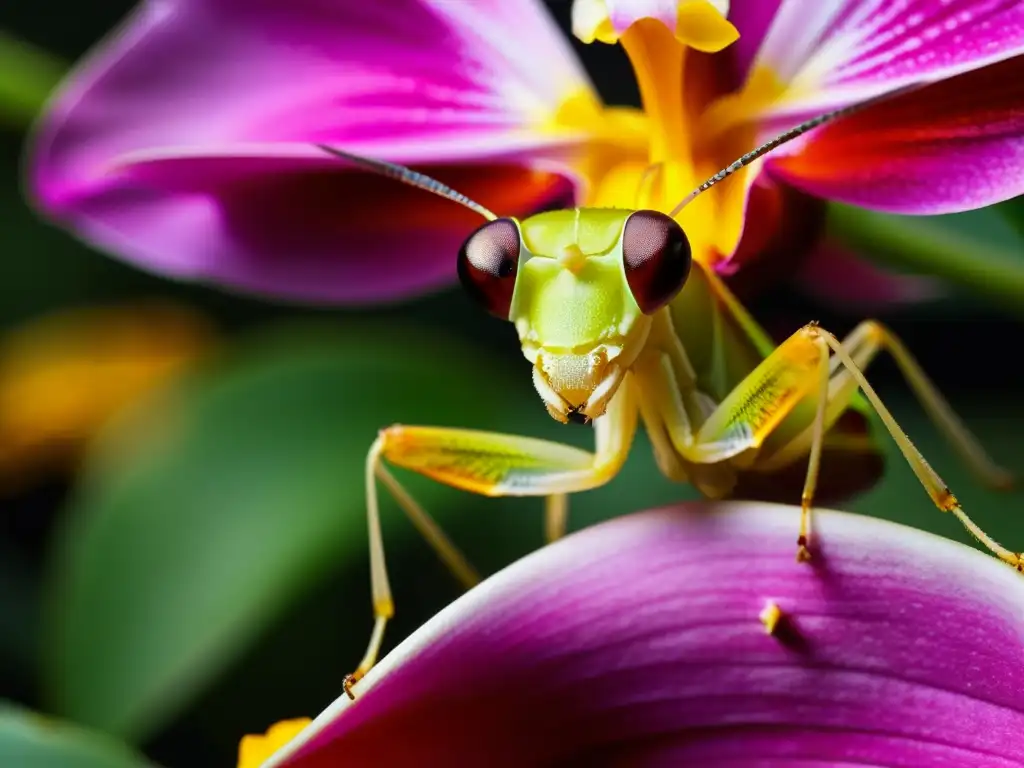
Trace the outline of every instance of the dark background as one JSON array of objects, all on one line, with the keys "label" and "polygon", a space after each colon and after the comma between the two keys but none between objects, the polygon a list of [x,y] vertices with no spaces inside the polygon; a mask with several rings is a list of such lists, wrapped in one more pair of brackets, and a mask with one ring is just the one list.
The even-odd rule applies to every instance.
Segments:
[{"label": "dark background", "polygon": [[[19,161],[25,125],[11,118],[0,127],[0,334],[55,309],[161,296],[198,309],[223,330],[232,365],[205,369],[191,391],[206,424],[190,445],[202,462],[175,459],[152,487],[128,498],[171,501],[136,513],[146,523],[120,539],[123,546],[190,526],[179,538],[168,537],[138,590],[153,589],[144,617],[123,609],[137,603],[115,590],[104,604],[101,586],[89,593],[97,604],[70,605],[83,594],[61,582],[74,571],[74,547],[91,540],[90,526],[118,504],[107,467],[86,469],[87,484],[72,470],[50,473],[44,481],[0,489],[0,697],[120,733],[166,766],[232,765],[238,738],[286,717],[313,715],[340,693],[340,680],[361,655],[371,622],[360,476],[364,452],[376,426],[406,420],[509,429],[586,444],[586,430],[559,431],[537,402],[511,327],[483,316],[456,288],[399,306],[360,311],[310,310],[235,297],[204,287],[173,284],[96,253],[41,222],[26,207],[19,192]],[[218,508],[196,488],[239,480],[265,466],[283,488],[278,507],[283,528],[319,482],[324,486],[324,510],[337,509],[337,550],[310,552],[311,565],[281,598],[269,592],[262,618],[238,630],[194,676],[187,670],[162,689],[177,692],[134,725],[116,726],[104,712],[131,698],[124,654],[148,658],[144,638],[162,634],[160,600],[190,600],[180,575],[208,556],[244,570],[251,549],[233,550],[233,531],[248,527],[244,503]],[[947,297],[921,305],[875,312],[893,327],[995,456],[1017,473],[1024,472],[1024,405],[1021,401],[1020,318],[1024,311],[950,284]],[[490,572],[541,543],[540,503],[481,499],[411,481],[482,570]],[[1024,547],[1022,493],[1000,494],[977,487],[927,421],[888,360],[879,359],[869,375],[908,432],[981,525],[1010,546]],[[113,0],[9,0],[0,11],[0,28],[70,63],[127,13],[130,4]],[[458,594],[458,589],[393,506],[385,504],[384,525],[398,615],[387,636],[390,647]],[[623,474],[608,488],[580,495],[573,503],[572,527],[695,494],[658,477],[645,439],[640,439]],[[888,475],[876,488],[842,506],[968,540],[955,522],[934,510],[907,467],[889,445]],[[756,318],[782,337],[813,318],[841,336],[863,318],[782,286],[750,303]],[[626,60],[617,48],[575,45],[607,101],[636,104],[636,92]],[[995,212],[949,217],[949,226],[1020,252],[1019,242]],[[202,399],[224,381],[257,398],[250,411]],[[315,473],[288,453],[292,446],[321,445],[332,455]],[[351,432],[332,444],[333,432],[302,433],[320,422]],[[564,29],[569,2],[551,3]],[[228,451],[229,434],[237,425],[239,452]],[[459,399],[452,396],[444,375],[458,382]],[[187,640],[189,627],[172,628]],[[403,348],[418,350],[411,363]]]}]

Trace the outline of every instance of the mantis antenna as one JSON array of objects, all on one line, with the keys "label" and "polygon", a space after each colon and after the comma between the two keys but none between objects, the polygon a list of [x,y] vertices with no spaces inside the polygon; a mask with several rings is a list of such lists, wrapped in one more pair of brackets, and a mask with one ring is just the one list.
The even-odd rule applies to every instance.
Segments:
[{"label": "mantis antenna", "polygon": [[802,135],[807,132],[839,118],[844,117],[880,102],[922,87],[928,83],[910,85],[882,95],[845,107],[837,109],[806,121],[775,137],[746,154],[712,176],[695,189],[676,205],[668,215],[673,218],[690,202],[704,192],[774,149]]},{"label": "mantis antenna", "polygon": [[383,176],[394,179],[410,186],[425,190],[457,203],[479,214],[489,221],[493,221],[498,218],[493,212],[464,195],[435,179],[397,164],[376,160],[353,154],[322,144],[315,144],[318,148],[328,153]]}]

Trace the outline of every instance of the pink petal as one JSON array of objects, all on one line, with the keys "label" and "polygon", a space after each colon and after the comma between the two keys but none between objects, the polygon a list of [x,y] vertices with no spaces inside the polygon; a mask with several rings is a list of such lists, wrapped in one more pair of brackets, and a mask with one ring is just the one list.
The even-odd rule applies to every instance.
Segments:
[{"label": "pink petal", "polygon": [[[1024,745],[1024,579],[992,558],[951,541],[875,519],[834,512],[817,514],[817,559],[810,565],[793,561],[798,509],[778,505],[697,503],[625,517],[583,531],[512,565],[460,599],[405,641],[361,682],[355,703],[343,696],[269,763],[266,768],[401,765],[497,766],[560,765],[836,766],[853,765],[962,768],[1018,765]],[[777,604],[786,616],[775,636],[768,635],[757,617],[769,600]]]},{"label": "pink petal", "polygon": [[775,114],[816,113],[876,96],[909,84],[940,81],[1024,53],[1024,4],[1014,0],[845,0],[836,3],[783,0],[761,48],[758,63],[770,68],[788,82],[799,83],[799,97],[785,99]]},{"label": "pink petal", "polygon": [[609,18],[615,31],[621,35],[634,23],[643,18],[651,18],[661,22],[675,35],[679,0],[604,0],[608,10]]},{"label": "pink petal", "polygon": [[740,85],[746,77],[776,13],[783,0],[731,0],[729,18],[739,31],[739,38],[728,50],[733,59],[736,81]]},{"label": "pink petal", "polygon": [[771,173],[811,194],[874,209],[911,214],[941,214],[983,207],[1024,193],[1024,55],[973,71],[890,100],[823,127],[811,134],[804,145],[772,155],[765,166]]},{"label": "pink petal", "polygon": [[[532,2],[406,0],[384,3],[254,0],[149,0],[69,77],[43,120],[31,147],[30,187],[43,211],[99,246],[150,269],[288,298],[350,301],[401,295],[451,281],[452,246],[465,232],[445,225],[443,212],[430,233],[401,230],[404,211],[395,210],[386,238],[362,229],[347,209],[361,200],[365,178],[335,160],[315,160],[311,142],[330,143],[352,151],[406,163],[469,164],[510,162],[523,167],[550,167],[578,137],[553,135],[538,128],[568,96],[590,88],[579,65],[542,7]],[[304,214],[290,200],[306,174],[319,181],[331,170],[340,176],[331,199],[301,201],[315,206],[320,228],[298,232],[288,217]],[[225,173],[258,191],[265,205],[256,213],[243,207],[248,190],[222,183]],[[519,196],[519,214],[547,201],[544,192],[538,197]],[[275,234],[276,247],[257,244],[268,229]],[[397,183],[376,204],[385,207]],[[189,178],[184,189],[167,178]],[[159,158],[161,171],[145,166]]]}]

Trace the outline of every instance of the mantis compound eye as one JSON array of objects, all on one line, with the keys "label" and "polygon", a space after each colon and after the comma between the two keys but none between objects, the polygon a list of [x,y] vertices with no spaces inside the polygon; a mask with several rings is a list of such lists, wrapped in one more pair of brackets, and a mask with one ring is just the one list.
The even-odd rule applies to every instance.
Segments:
[{"label": "mantis compound eye", "polygon": [[631,214],[625,224],[622,236],[622,252],[625,274],[630,291],[643,314],[652,314],[672,300],[682,288],[686,281],[691,267],[691,249],[687,238],[681,227],[669,216],[655,211],[641,210]]},{"label": "mantis compound eye", "polygon": [[503,319],[509,319],[520,254],[520,235],[518,225],[512,219],[497,219],[482,226],[469,236],[461,248],[458,258],[458,276],[465,290],[491,314]]}]

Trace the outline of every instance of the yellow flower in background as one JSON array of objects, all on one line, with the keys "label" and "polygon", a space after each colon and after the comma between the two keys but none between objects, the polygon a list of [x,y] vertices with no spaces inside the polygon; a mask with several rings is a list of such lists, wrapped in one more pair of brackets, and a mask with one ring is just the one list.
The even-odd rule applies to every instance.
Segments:
[{"label": "yellow flower in background", "polygon": [[247,735],[240,741],[237,768],[259,768],[279,749],[288,743],[312,722],[310,718],[298,718],[290,720],[281,721],[271,726],[264,735]]},{"label": "yellow flower in background", "polygon": [[215,333],[206,320],[194,311],[174,304],[153,302],[114,306],[71,309],[35,320],[0,338],[0,483],[5,491],[16,488],[42,474],[76,462],[91,438],[125,408],[191,366],[215,346]]}]

